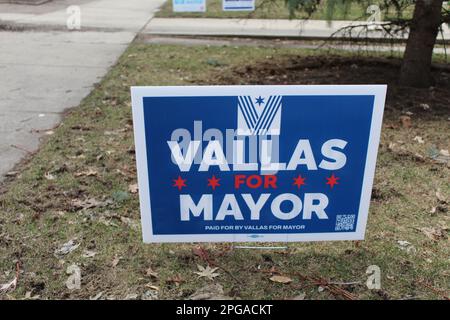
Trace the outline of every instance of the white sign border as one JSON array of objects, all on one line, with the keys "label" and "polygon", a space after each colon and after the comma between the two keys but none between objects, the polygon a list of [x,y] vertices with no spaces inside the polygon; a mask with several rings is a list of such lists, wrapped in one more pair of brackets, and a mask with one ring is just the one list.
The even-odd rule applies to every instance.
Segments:
[{"label": "white sign border", "polygon": [[[381,130],[384,107],[387,89],[387,85],[252,85],[248,86],[131,86],[132,107],[138,180],[143,241],[147,243],[208,242],[296,242],[319,241],[354,240],[364,240],[367,221]],[[365,169],[356,229],[354,232],[330,233],[266,234],[251,233],[239,234],[223,234],[153,235],[149,183],[150,179],[147,164],[147,151],[146,146],[143,97],[186,96],[237,96],[244,92],[249,95],[259,95],[263,90],[265,95],[321,95],[325,96],[336,95],[374,95],[374,102]]]}]

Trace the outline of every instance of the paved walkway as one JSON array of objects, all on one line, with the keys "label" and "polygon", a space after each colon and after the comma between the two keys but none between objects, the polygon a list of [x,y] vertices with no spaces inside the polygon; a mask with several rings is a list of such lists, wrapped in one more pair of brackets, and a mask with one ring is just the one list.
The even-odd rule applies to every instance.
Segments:
[{"label": "paved walkway", "polygon": [[[344,42],[340,43],[316,41],[313,44],[311,41],[292,39],[279,39],[275,41],[273,39],[257,38],[231,37],[195,36],[190,37],[186,36],[171,36],[144,34],[140,34],[136,40],[148,44],[162,44],[171,45],[194,46],[243,46],[256,47],[260,46],[282,48],[315,49],[330,49],[343,50],[356,53],[373,52],[395,52],[402,53],[405,49],[405,44],[383,45],[377,42],[371,43],[354,43]],[[434,53],[445,54],[445,48],[439,47],[434,49]]]},{"label": "paved walkway", "polygon": [[[0,4],[0,24],[23,25],[28,27],[21,31],[0,31],[0,179],[13,169],[14,165],[29,153],[38,149],[40,139],[49,130],[59,123],[63,112],[68,108],[77,106],[85,96],[89,94],[95,83],[99,82],[137,34],[150,20],[155,10],[162,4],[164,0],[107,0],[75,1],[53,1],[39,6]],[[73,4],[79,5],[81,12],[81,31],[69,31],[66,26],[67,14],[66,9]]]},{"label": "paved walkway", "polygon": [[[368,32],[362,31],[365,29],[357,26],[365,25],[367,22],[355,21],[334,21],[330,23],[323,20],[304,20],[250,19],[232,19],[168,18],[153,18],[142,33],[157,35],[174,35],[233,36],[265,37],[308,38],[321,39],[328,38],[343,27],[351,25],[355,27],[352,31],[352,37],[367,37],[375,39],[381,39],[385,38],[385,34],[373,26],[369,27],[373,30]],[[446,24],[444,27],[444,38],[450,41],[450,29]],[[338,34],[341,36],[349,36],[348,32]],[[403,39],[407,39],[407,34],[397,37]]]}]

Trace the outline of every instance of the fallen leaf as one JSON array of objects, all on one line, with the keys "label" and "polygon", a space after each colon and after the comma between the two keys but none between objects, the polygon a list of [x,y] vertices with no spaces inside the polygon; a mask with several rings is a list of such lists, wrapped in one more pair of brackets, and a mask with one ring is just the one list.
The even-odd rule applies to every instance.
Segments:
[{"label": "fallen leaf", "polygon": [[279,275],[275,275],[270,278],[270,280],[273,282],[281,283],[283,284],[287,284],[292,282],[292,279],[288,277]]},{"label": "fallen leaf", "polygon": [[138,229],[139,225],[136,221],[130,218],[126,217],[120,217],[121,222],[133,229],[136,230]]},{"label": "fallen leaf", "polygon": [[80,243],[76,243],[74,238],[71,240],[63,244],[61,248],[55,250],[55,255],[60,256],[66,255],[77,249],[80,245]]},{"label": "fallen leaf", "polygon": [[128,187],[128,191],[133,194],[136,194],[138,191],[138,185],[136,184],[130,184]]},{"label": "fallen leaf", "polygon": [[119,227],[117,226],[119,225],[114,222],[113,222],[111,218],[106,218],[108,217],[101,216],[98,220],[98,221],[106,226],[108,226]]},{"label": "fallen leaf", "polygon": [[424,142],[423,138],[419,136],[417,136],[412,139],[420,144],[423,144]]},{"label": "fallen leaf", "polygon": [[219,268],[210,268],[209,264],[208,266],[207,264],[206,268],[200,265],[197,265],[199,272],[193,272],[195,273],[200,277],[205,277],[209,279],[210,280],[214,280],[214,278],[220,275],[219,273],[215,273],[215,271]]},{"label": "fallen leaf", "polygon": [[445,157],[450,157],[450,155],[449,150],[443,149],[442,148],[439,152],[439,154]]},{"label": "fallen leaf", "polygon": [[430,106],[429,105],[425,103],[421,103],[420,106],[423,110],[429,110],[430,108]]},{"label": "fallen leaf", "polygon": [[293,298],[293,300],[305,300],[306,296],[306,294],[304,293],[302,293],[298,295]]},{"label": "fallen leaf", "polygon": [[98,174],[99,173],[95,170],[90,168],[88,170],[75,173],[75,177],[86,176],[97,176]]},{"label": "fallen leaf", "polygon": [[4,284],[0,284],[0,293],[5,293],[9,291],[15,290],[15,289],[17,285],[17,277],[14,278],[14,279],[9,282]]},{"label": "fallen leaf", "polygon": [[407,252],[408,253],[415,253],[416,251],[416,249],[410,242],[402,240],[398,240],[397,242],[399,246],[400,249]]},{"label": "fallen leaf", "polygon": [[177,286],[181,285],[179,284],[185,281],[184,280],[180,275],[177,275],[173,277],[166,280],[167,283],[173,283]]},{"label": "fallen leaf", "polygon": [[438,241],[442,239],[447,239],[447,237],[446,230],[442,228],[438,227],[424,227],[419,229],[422,233],[430,239],[434,241]]},{"label": "fallen leaf", "polygon": [[111,204],[112,202],[111,200],[101,201],[99,201],[93,198],[89,198],[83,200],[77,199],[73,199],[72,202],[72,206],[76,209],[88,209],[96,207],[104,207]]},{"label": "fallen leaf", "polygon": [[19,174],[21,172],[17,171],[12,171],[8,172],[4,175],[7,177],[13,177]]},{"label": "fallen leaf", "polygon": [[44,174],[44,177],[48,180],[55,180],[56,178],[56,176],[48,172]]},{"label": "fallen leaf", "polygon": [[406,115],[402,115],[404,116],[400,116],[399,119],[404,129],[405,128],[410,128],[411,126],[411,117]]},{"label": "fallen leaf", "polygon": [[447,198],[443,196],[440,190],[437,190],[435,194],[437,198],[440,202],[445,203],[447,202]]},{"label": "fallen leaf", "polygon": [[390,142],[388,146],[389,151],[394,151],[396,147],[396,143]]},{"label": "fallen leaf", "polygon": [[40,295],[38,295],[32,296],[32,292],[31,291],[27,291],[24,298],[26,300],[36,300],[40,298]]},{"label": "fallen leaf", "polygon": [[156,279],[158,278],[158,273],[154,271],[150,266],[146,271],[146,275],[152,277]]},{"label": "fallen leaf", "polygon": [[98,253],[93,251],[87,250],[86,249],[83,253],[82,257],[86,258],[90,258],[95,256]]},{"label": "fallen leaf", "polygon": [[89,298],[89,300],[98,300],[102,297],[103,293],[104,292],[100,292],[94,296]]},{"label": "fallen leaf", "polygon": [[148,284],[145,285],[145,286],[155,291],[159,291],[160,289],[159,287],[154,285],[150,283]]},{"label": "fallen leaf", "polygon": [[127,294],[125,298],[123,299],[126,300],[136,300],[138,298],[138,294]]},{"label": "fallen leaf", "polygon": [[123,257],[115,256],[111,264],[114,269],[119,263],[122,258]]}]

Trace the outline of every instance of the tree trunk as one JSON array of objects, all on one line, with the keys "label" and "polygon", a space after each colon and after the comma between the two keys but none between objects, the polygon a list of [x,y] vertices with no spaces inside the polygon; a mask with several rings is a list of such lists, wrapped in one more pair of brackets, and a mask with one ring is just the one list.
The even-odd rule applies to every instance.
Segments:
[{"label": "tree trunk", "polygon": [[415,6],[412,22],[401,69],[400,78],[400,85],[416,87],[428,87],[432,85],[431,66],[433,50],[441,23],[442,8],[443,0],[417,0]]}]

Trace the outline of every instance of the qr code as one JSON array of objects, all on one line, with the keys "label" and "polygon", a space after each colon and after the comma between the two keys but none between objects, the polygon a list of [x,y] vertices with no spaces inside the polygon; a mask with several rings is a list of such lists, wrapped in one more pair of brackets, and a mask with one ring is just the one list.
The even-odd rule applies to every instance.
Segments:
[{"label": "qr code", "polygon": [[353,230],[355,221],[355,215],[338,215],[337,214],[336,219],[335,231],[346,231]]}]

